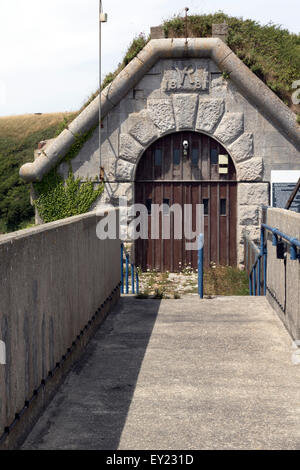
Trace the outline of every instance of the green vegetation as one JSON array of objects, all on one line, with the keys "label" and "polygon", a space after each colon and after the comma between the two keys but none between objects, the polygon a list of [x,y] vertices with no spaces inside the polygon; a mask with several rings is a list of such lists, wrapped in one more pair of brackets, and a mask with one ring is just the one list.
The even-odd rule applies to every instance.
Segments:
[{"label": "green vegetation", "polygon": [[81,214],[88,212],[91,206],[103,192],[103,184],[99,184],[99,187],[95,190],[93,181],[88,181],[81,183],[79,178],[75,179],[71,170],[66,181],[58,174],[55,168],[49,174],[44,177],[42,181],[38,183],[34,183],[34,188],[38,196],[34,203],[38,210],[39,214],[46,223]]},{"label": "green vegetation", "polygon": [[[29,185],[24,183],[19,176],[19,169],[24,163],[33,161],[33,153],[40,141],[53,138],[63,131],[76,115],[75,113],[32,115],[0,118],[0,233],[4,233],[31,227],[34,223],[34,208],[30,205]],[[70,174],[65,185],[61,176],[54,170],[44,178],[42,182],[34,185],[36,192],[39,196],[35,203],[43,220],[48,222],[87,212],[93,203],[103,191],[102,185],[95,189],[93,181],[88,181],[82,184]],[[84,143],[94,131],[93,129],[84,135],[77,137],[75,142],[63,160],[69,161],[76,156]]]},{"label": "green vegetation", "polygon": [[[146,36],[142,33],[134,38],[132,42],[129,46],[125,55],[121,63],[115,71],[110,73],[106,75],[102,83],[101,90],[107,87],[116,77],[129,63],[132,60],[137,56],[139,52],[143,49],[150,39],[150,37],[146,38]],[[99,89],[96,92],[92,93],[86,102],[82,107],[80,111],[87,107],[96,97],[99,93]]]},{"label": "green vegetation", "polygon": [[[212,37],[212,24],[227,22],[229,26],[229,33],[227,43],[240,59],[289,106],[295,111],[299,111],[299,107],[292,104],[291,99],[292,91],[292,82],[300,78],[300,35],[293,34],[279,26],[271,23],[262,25],[256,21],[230,16],[222,12],[218,12],[214,14],[200,15],[192,15],[188,17],[188,37]],[[115,71],[108,74],[103,81],[101,89],[109,85],[120,72],[143,48],[149,40],[143,33],[134,38],[128,49],[122,62]],[[164,22],[163,26],[166,37],[185,37],[185,18],[176,16]],[[88,105],[97,95],[98,90],[90,96],[82,109]],[[225,74],[224,79],[230,79],[229,74]]]},{"label": "green vegetation", "polygon": [[[227,15],[221,12],[205,15],[192,15],[188,17],[188,37],[211,37],[212,33],[212,24],[227,22],[229,26],[228,45],[245,64],[277,94],[286,104],[291,105],[292,83],[300,77],[300,35],[293,34],[277,25],[273,24],[262,25],[254,20],[245,20],[241,18],[233,17]],[[175,17],[163,23],[166,37],[185,37],[185,20],[181,17]]]},{"label": "green vegetation", "polygon": [[[161,273],[154,271],[149,271],[145,273],[140,273],[140,294],[137,298],[177,299],[186,294],[198,294],[198,273],[188,266],[183,269],[181,273],[174,274],[169,272]],[[249,295],[249,282],[246,272],[229,266],[217,266],[212,263],[211,267],[204,270],[204,292],[205,296],[244,296]]]},{"label": "green vegetation", "polygon": [[[104,188],[103,184],[99,184],[99,179],[93,182],[91,180],[81,183],[80,178],[75,179],[71,168],[70,161],[77,155],[84,144],[91,136],[95,130],[94,128],[84,134],[76,136],[75,141],[62,161],[69,162],[70,169],[68,178],[64,181],[63,177],[57,171],[57,167],[44,177],[42,181],[33,185],[37,199],[35,199],[34,204],[37,209],[42,220],[46,223],[85,213],[88,212],[92,205],[102,193]],[[94,183],[98,183],[98,188],[94,187]],[[66,125],[65,121],[59,125]]]},{"label": "green vegetation", "polygon": [[40,141],[55,137],[58,125],[65,119],[69,121],[74,118],[74,113],[60,113],[58,114],[47,114],[39,116],[35,115],[19,116],[0,118],[0,233],[4,233],[21,229],[34,222],[34,210],[30,203],[29,190],[29,185],[24,183],[19,176],[19,169],[25,163],[33,160],[33,153]]},{"label": "green vegetation", "polygon": [[249,282],[247,274],[245,271],[242,271],[237,268],[226,266],[213,266],[209,269],[206,269],[204,273],[204,294],[208,296],[212,295],[231,296],[245,296],[249,295]]}]

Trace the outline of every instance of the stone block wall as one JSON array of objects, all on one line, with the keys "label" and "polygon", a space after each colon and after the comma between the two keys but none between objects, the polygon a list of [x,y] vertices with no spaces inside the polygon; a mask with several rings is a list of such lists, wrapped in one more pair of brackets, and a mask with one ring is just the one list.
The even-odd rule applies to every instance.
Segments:
[{"label": "stone block wall", "polygon": [[[134,199],[134,186],[135,174],[138,163],[145,150],[157,139],[169,133],[185,130],[190,130],[207,134],[222,144],[231,156],[236,167],[239,184],[238,196],[238,259],[242,261],[241,229],[248,224],[254,239],[256,239],[260,220],[260,207],[269,203],[269,185],[271,169],[299,169],[299,154],[296,148],[264,114],[262,109],[258,109],[236,85],[230,78],[223,76],[220,70],[212,60],[207,58],[186,58],[184,59],[160,59],[140,81],[109,113],[104,119],[102,133],[101,162],[105,169],[106,187],[99,204],[106,203],[116,204],[119,196],[126,196],[130,205]],[[75,174],[82,179],[98,176],[100,164],[98,148],[98,129],[71,163]],[[60,171],[66,176],[68,169],[66,165],[61,165]]]},{"label": "stone block wall", "polygon": [[238,186],[238,234],[237,238],[238,242],[238,265],[242,267],[244,260],[244,242],[243,233],[246,227],[251,239],[259,246],[260,240],[260,229],[262,221],[262,207],[269,206],[269,183],[239,183]]}]

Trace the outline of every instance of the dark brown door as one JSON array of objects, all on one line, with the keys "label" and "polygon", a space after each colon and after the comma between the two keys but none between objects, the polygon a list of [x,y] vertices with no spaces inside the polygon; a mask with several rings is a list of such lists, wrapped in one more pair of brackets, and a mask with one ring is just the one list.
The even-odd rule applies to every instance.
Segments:
[{"label": "dark brown door", "polygon": [[[197,251],[186,250],[186,238],[176,239],[174,235],[174,216],[172,212],[168,212],[167,207],[178,203],[182,208],[182,222],[186,203],[192,205],[193,219],[193,230],[196,230],[196,204],[203,204],[205,217],[205,240],[204,257],[206,267],[212,262],[223,265],[236,265],[236,212],[237,194],[236,175],[234,165],[228,155],[228,164],[219,165],[219,155],[227,155],[226,150],[217,142],[205,135],[192,132],[183,132],[169,135],[155,142],[145,153],[141,159],[137,170],[135,188],[135,202],[146,205],[148,209],[148,240],[137,240],[135,250],[136,262],[143,270],[154,269],[162,272],[166,271],[175,272],[179,271],[187,265],[197,269]],[[166,209],[165,213],[160,215],[160,226],[159,239],[151,239],[152,204],[165,205]],[[169,218],[171,230],[171,239],[162,239],[162,223]]]}]

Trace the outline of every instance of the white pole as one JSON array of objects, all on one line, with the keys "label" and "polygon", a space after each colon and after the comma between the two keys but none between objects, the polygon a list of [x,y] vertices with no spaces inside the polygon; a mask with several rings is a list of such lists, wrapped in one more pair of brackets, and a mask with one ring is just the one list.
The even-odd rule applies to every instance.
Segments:
[{"label": "white pole", "polygon": [[99,0],[99,153],[100,175],[100,179],[101,181],[103,176],[102,171],[102,164],[101,143],[101,120],[102,116],[101,111],[101,83],[102,85],[101,74],[102,70],[101,69],[101,37],[102,23],[101,19],[102,11],[102,0]]},{"label": "white pole", "polygon": [[104,171],[102,165],[101,144],[101,123],[102,119],[101,106],[101,87],[102,81],[101,76],[102,72],[101,61],[101,37],[102,23],[108,22],[107,21],[107,15],[103,13],[102,2],[102,0],[99,0],[99,152],[100,174],[100,180],[104,180]]}]

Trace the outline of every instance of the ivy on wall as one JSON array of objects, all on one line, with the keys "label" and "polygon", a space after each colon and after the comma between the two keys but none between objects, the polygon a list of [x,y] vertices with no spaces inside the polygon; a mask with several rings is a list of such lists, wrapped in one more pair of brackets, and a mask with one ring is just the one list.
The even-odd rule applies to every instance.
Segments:
[{"label": "ivy on wall", "polygon": [[90,180],[82,183],[79,178],[75,179],[74,174],[70,171],[68,178],[64,181],[63,177],[59,174],[55,168],[50,173],[45,176],[42,181],[38,183],[34,183],[34,188],[38,195],[34,203],[42,220],[46,223],[85,213],[88,212],[91,206],[102,193],[104,188],[103,182],[99,184],[98,188],[94,188],[94,182]]},{"label": "ivy on wall", "polygon": [[62,161],[69,162],[70,169],[68,178],[64,181],[63,177],[59,174],[56,167],[44,177],[42,181],[33,184],[36,196],[34,205],[43,221],[47,223],[88,212],[93,204],[102,193],[104,189],[104,184],[98,182],[98,187],[95,187],[95,181],[89,180],[81,183],[80,178],[75,178],[71,167],[70,160],[74,158],[79,152],[84,144],[91,136],[96,128],[82,135],[77,135],[74,143]]}]

